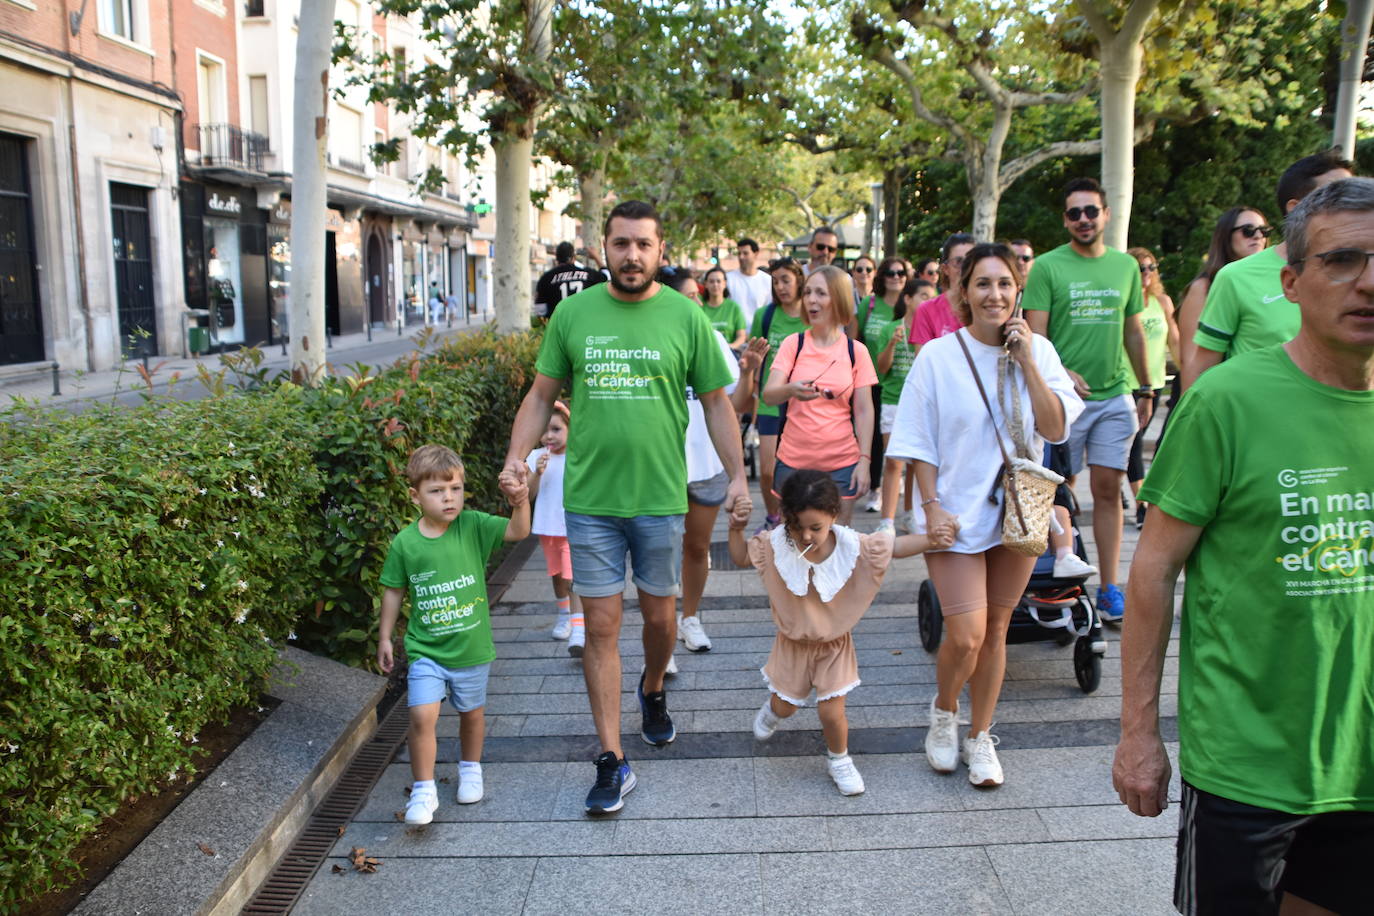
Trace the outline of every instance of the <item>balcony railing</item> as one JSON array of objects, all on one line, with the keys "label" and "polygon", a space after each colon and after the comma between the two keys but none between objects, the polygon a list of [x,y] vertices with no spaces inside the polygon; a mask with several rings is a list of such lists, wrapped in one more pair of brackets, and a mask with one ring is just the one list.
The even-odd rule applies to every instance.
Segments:
[{"label": "balcony railing", "polygon": [[199,124],[201,166],[232,167],[264,172],[264,161],[271,151],[268,138],[231,124]]}]

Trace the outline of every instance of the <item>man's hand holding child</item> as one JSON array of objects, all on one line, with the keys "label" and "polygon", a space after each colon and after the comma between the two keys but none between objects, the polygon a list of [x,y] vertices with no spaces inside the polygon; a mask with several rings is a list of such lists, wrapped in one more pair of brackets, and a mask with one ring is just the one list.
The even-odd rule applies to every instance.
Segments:
[{"label": "man's hand holding child", "polygon": [[746,495],[736,499],[734,506],[729,517],[729,528],[734,529],[742,529],[747,526],[753,508],[751,499]]},{"label": "man's hand holding child", "polygon": [[498,483],[510,506],[514,507],[524,504],[528,499],[528,485],[509,469],[501,473],[498,479]]}]

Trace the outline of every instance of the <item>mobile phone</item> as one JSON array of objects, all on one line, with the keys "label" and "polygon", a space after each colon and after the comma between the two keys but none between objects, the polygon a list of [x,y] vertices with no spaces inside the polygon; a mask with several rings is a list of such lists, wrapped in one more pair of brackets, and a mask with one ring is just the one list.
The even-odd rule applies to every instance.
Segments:
[{"label": "mobile phone", "polygon": [[[1022,317],[1023,312],[1021,303],[1022,293],[1018,291],[1012,313],[1009,320]],[[1001,329],[1001,335],[1005,343],[1007,335],[1007,328],[1005,322]]]}]

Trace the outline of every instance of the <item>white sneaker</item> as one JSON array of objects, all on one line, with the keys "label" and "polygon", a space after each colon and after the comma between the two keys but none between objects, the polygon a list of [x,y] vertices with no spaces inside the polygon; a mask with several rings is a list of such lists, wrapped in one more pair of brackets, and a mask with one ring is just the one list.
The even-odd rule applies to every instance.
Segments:
[{"label": "white sneaker", "polygon": [[560,615],[552,630],[552,638],[556,640],[565,640],[570,637],[572,628],[571,619],[570,615]]},{"label": "white sneaker", "polygon": [[572,627],[571,632],[568,638],[567,649],[568,653],[571,657],[578,658],[582,657],[585,645],[585,627]]},{"label": "white sneaker", "polygon": [[683,641],[685,648],[693,652],[709,652],[712,646],[711,642],[705,633],[698,616],[693,615],[681,619],[678,629],[678,638]]},{"label": "white sneaker", "polygon": [[840,758],[828,757],[829,774],[842,795],[851,796],[862,794],[865,790],[865,785],[850,756],[846,754]]},{"label": "white sneaker", "polygon": [[934,770],[943,773],[953,772],[957,766],[959,754],[958,725],[957,720],[958,708],[950,712],[938,708],[933,697],[930,707],[930,723],[925,741],[925,752],[929,763]]},{"label": "white sneaker", "polygon": [[1070,552],[1064,556],[1055,559],[1052,573],[1055,578],[1085,578],[1098,572],[1097,568],[1087,563],[1074,553]]},{"label": "white sneaker", "polygon": [[897,529],[906,534],[914,533],[916,529],[915,513],[913,509],[903,511],[897,514],[896,519],[896,525]]},{"label": "white sneaker", "polygon": [[753,730],[756,740],[765,741],[773,736],[781,720],[771,709],[770,701],[766,700],[754,717]]},{"label": "white sneaker", "polygon": [[876,492],[870,496],[865,506],[865,512],[878,512],[881,506],[881,494]]},{"label": "white sneaker", "polygon": [[457,791],[457,803],[462,804],[472,804],[482,800],[484,793],[483,777],[480,767],[475,768],[459,766],[459,785]]},{"label": "white sneaker", "polygon": [[[678,674],[679,670],[676,664],[675,657],[671,655],[667,666],[665,670],[665,676],[674,676]],[[647,665],[642,663],[641,666],[641,675],[647,670]]]},{"label": "white sneaker", "polygon": [[963,742],[961,756],[968,769],[968,779],[973,786],[992,787],[1003,785],[1004,774],[995,749],[1000,740],[987,730],[976,736],[966,738]]},{"label": "white sneaker", "polygon": [[433,819],[433,812],[440,806],[435,790],[413,790],[406,805],[405,816],[405,823],[409,825],[426,825],[431,823]]}]

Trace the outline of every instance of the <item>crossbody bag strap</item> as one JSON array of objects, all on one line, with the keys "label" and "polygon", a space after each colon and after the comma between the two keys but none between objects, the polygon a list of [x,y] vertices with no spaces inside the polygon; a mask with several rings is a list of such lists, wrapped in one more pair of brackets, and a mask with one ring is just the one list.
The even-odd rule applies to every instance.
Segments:
[{"label": "crossbody bag strap", "polygon": [[1027,529],[1018,493],[1015,486],[1011,460],[998,430],[995,416],[992,411],[990,402],[969,350],[963,339],[962,331],[955,331],[955,336],[965,357],[993,426],[993,431],[1003,458],[1004,475],[1007,482],[1006,489],[1023,531]]}]

